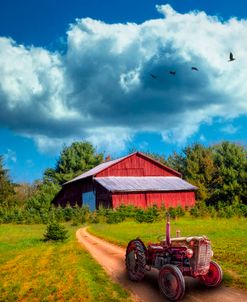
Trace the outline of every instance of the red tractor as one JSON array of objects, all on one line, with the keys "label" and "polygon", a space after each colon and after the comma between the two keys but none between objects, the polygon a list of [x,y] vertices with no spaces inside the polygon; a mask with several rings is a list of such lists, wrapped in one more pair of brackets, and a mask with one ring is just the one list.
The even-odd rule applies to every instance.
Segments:
[{"label": "red tractor", "polygon": [[166,232],[166,238],[161,240],[160,243],[150,244],[146,247],[142,241],[138,238],[130,241],[127,247],[126,254],[126,267],[130,280],[135,281],[141,281],[144,277],[146,271],[152,268],[158,269],[159,271],[158,281],[160,289],[167,299],[174,301],[181,299],[184,295],[185,291],[185,283],[184,276],[188,276],[199,279],[202,282],[209,287],[217,287],[221,283],[223,275],[221,267],[215,262],[211,260],[213,253],[210,240],[205,236],[197,236],[170,238],[170,217],[168,213],[167,217]]}]

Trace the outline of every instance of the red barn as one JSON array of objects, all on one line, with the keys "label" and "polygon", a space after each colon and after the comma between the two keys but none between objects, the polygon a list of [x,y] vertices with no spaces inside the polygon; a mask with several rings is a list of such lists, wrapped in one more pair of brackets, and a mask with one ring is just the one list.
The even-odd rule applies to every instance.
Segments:
[{"label": "red barn", "polygon": [[68,203],[72,205],[88,205],[92,211],[100,206],[115,208],[122,204],[129,205],[129,204],[144,208],[155,204],[158,206],[164,205],[167,207],[171,206],[174,207],[179,205],[192,207],[195,203],[195,193],[196,187],[183,180],[180,173],[143,154],[139,152],[136,152],[127,156],[114,160],[103,163],[64,184],[62,189],[53,200],[53,204],[64,206]]}]

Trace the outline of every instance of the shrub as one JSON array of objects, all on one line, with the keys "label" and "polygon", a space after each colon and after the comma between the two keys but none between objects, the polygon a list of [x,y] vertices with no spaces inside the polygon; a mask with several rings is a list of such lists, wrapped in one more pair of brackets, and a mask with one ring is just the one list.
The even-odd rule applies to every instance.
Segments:
[{"label": "shrub", "polygon": [[149,223],[151,223],[155,221],[155,216],[151,213],[153,212],[148,211],[145,213],[144,211],[144,222]]},{"label": "shrub", "polygon": [[209,214],[211,218],[216,218],[217,216],[217,211],[214,206],[209,206],[208,209]]},{"label": "shrub", "polygon": [[235,214],[236,209],[234,210],[235,209],[231,206],[227,206],[225,209],[225,216],[226,218],[230,218],[234,216]]},{"label": "shrub", "polygon": [[174,207],[169,207],[168,210],[169,213],[171,218],[175,219],[176,218],[181,217],[185,215],[185,210],[181,207],[183,206],[178,205],[180,206]]},{"label": "shrub", "polygon": [[124,214],[123,216],[120,212],[112,211],[108,213],[106,217],[106,223],[110,224],[119,223],[125,220]]},{"label": "shrub", "polygon": [[196,218],[197,217],[205,217],[210,215],[210,212],[206,205],[203,203],[199,203],[194,206],[194,207],[190,209],[190,215]]},{"label": "shrub", "polygon": [[147,210],[137,209],[135,216],[135,220],[138,222],[143,223],[141,222],[151,223],[158,219],[159,215],[159,212],[157,206],[151,206],[153,207],[149,207]]},{"label": "shrub", "polygon": [[72,220],[73,216],[73,208],[69,206],[71,205],[67,204],[65,208],[63,208],[63,219],[64,217],[65,221],[69,221]]},{"label": "shrub", "polygon": [[61,206],[55,207],[53,206],[51,210],[52,210],[53,214],[51,215],[54,215],[56,220],[56,221],[61,222],[64,220],[63,209]]},{"label": "shrub", "polygon": [[57,241],[63,241],[67,239],[69,237],[68,232],[64,226],[54,221],[52,221],[52,222],[48,224],[46,231],[44,235],[44,240],[46,241],[50,240]]},{"label": "shrub", "polygon": [[76,206],[72,208],[72,223],[73,225],[77,225],[82,224],[86,222],[86,218],[87,208],[84,207],[80,208],[77,204]]},{"label": "shrub", "polygon": [[243,204],[242,203],[239,207],[240,212],[239,215],[245,217],[247,217],[247,205]]},{"label": "shrub", "polygon": [[135,217],[135,216],[137,209],[134,205],[127,205],[127,206],[123,204],[117,208],[116,207],[116,211],[120,213],[126,218],[128,218]]},{"label": "shrub", "polygon": [[94,223],[95,224],[100,222],[99,215],[97,211],[93,211],[95,212],[92,212],[89,218],[89,222],[92,223]]},{"label": "shrub", "polygon": [[135,220],[140,223],[145,222],[145,214],[143,210],[141,209],[139,209],[136,211]]},{"label": "shrub", "polygon": [[177,205],[176,212],[177,217],[181,217],[185,216],[185,209],[181,208],[183,207],[179,205],[178,207]]}]

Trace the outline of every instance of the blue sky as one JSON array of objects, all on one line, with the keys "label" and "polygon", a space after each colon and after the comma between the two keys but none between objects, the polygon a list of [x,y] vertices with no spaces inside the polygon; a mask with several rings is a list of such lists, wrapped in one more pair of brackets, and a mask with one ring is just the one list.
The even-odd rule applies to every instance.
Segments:
[{"label": "blue sky", "polygon": [[[44,169],[54,166],[62,146],[77,140],[86,139],[92,142],[99,150],[116,157],[124,154],[134,148],[143,151],[151,151],[167,155],[174,150],[179,150],[188,143],[199,142],[208,145],[227,139],[246,145],[247,105],[245,84],[247,80],[247,3],[239,0],[233,2],[221,1],[189,0],[159,1],[145,0],[127,1],[89,1],[25,0],[25,7],[22,1],[12,0],[1,3],[0,16],[0,154],[4,154],[6,166],[10,169],[12,179],[17,182],[26,181],[30,182],[41,177]],[[228,62],[229,52],[235,53],[236,61]],[[191,66],[196,66],[200,71],[192,71]],[[176,71],[176,76],[171,75],[168,71]],[[157,76],[155,80],[150,74]]]}]

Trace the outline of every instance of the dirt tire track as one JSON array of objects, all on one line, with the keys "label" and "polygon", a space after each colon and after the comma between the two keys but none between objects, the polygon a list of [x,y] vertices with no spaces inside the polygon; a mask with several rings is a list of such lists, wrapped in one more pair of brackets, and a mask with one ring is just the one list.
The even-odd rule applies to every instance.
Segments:
[{"label": "dirt tire track", "polygon": [[[146,302],[164,302],[166,300],[159,290],[157,278],[158,274],[157,270],[152,270],[146,274],[143,281],[139,282],[133,282],[129,280],[126,273],[124,260],[125,258],[125,249],[112,244],[94,236],[87,232],[86,228],[81,228],[76,232],[76,236],[80,244],[81,244],[90,252],[93,257],[105,270],[112,278],[132,293],[132,300]],[[186,278],[186,292],[183,301],[186,302],[247,302],[247,291],[221,286],[216,289],[209,289],[192,278]]]}]

